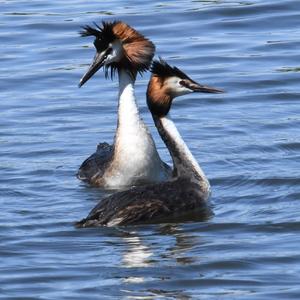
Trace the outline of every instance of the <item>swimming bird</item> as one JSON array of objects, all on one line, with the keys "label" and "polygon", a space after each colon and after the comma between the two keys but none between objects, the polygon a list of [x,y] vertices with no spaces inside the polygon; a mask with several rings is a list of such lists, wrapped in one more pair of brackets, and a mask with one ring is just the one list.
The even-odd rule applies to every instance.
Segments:
[{"label": "swimming bird", "polygon": [[99,202],[91,211],[86,218],[77,223],[77,227],[129,225],[142,223],[163,222],[169,221],[187,215],[192,212],[196,213],[200,218],[206,219],[210,211],[207,202],[210,192],[210,184],[204,173],[182,138],[175,125],[169,116],[169,112],[172,104],[175,97],[195,92],[212,93],[218,93],[223,92],[218,89],[197,83],[180,70],[167,64],[164,60],[161,59],[153,62],[151,72],[153,73],[148,85],[147,94],[147,104],[152,114],[155,125],[161,137],[168,149],[172,158],[174,167],[172,180],[160,183],[136,187],[123,191],[115,193]]},{"label": "swimming bird", "polygon": [[118,121],[113,146],[106,143],[100,143],[97,148],[96,152],[93,154],[82,163],[77,174],[78,178],[91,184],[99,187],[116,189],[136,185],[159,182],[167,180],[171,175],[171,168],[161,160],[158,153],[153,139],[146,125],[140,116],[135,97],[134,90],[134,85],[137,73],[141,74],[145,71],[149,69],[155,50],[154,44],[133,28],[121,21],[116,21],[112,22],[102,22],[102,26],[95,25],[95,27],[88,26],[84,26],[81,35],[85,37],[92,36],[95,38],[94,43],[96,50],[96,54],[92,63],[87,71],[80,80],[79,87],[83,85],[102,67],[104,67],[106,77],[113,76],[117,71],[119,79],[119,92]]}]

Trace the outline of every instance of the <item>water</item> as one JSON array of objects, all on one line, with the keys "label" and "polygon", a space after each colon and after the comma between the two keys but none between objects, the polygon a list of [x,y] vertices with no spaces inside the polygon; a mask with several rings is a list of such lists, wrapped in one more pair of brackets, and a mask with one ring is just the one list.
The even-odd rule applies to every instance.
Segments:
[{"label": "water", "polygon": [[[13,1],[0,2],[0,77],[1,102],[0,141],[1,190],[0,233],[1,238],[0,295],[3,299],[300,299],[300,234],[299,112],[300,47],[300,2],[295,0],[273,1],[252,0],[226,1],[107,1]],[[157,46],[157,54],[181,68],[196,80],[226,90],[226,95],[187,95],[177,100],[172,110],[172,116],[187,143],[210,179],[213,192],[211,199],[215,216],[205,223],[166,224],[120,228],[74,229],[73,222],[84,217],[105,193],[80,183],[74,176],[79,165],[92,152],[100,141],[111,141],[116,124],[117,82],[104,79],[103,73],[99,73],[80,90],[76,87],[94,54],[91,39],[78,37],[79,26],[102,20],[118,19],[126,21],[149,37]],[[149,75],[137,80],[136,93],[143,117],[150,126],[162,156],[169,163],[170,159],[157,134],[145,105],[145,91]]]}]

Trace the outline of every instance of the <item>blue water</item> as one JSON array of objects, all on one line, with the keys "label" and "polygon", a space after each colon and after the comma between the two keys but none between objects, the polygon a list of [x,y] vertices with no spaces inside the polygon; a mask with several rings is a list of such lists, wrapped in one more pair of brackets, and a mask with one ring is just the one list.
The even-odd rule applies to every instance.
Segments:
[{"label": "blue water", "polygon": [[[7,1],[0,1],[0,169],[0,259],[0,299],[300,299],[300,154],[300,89],[300,2],[296,0],[270,1],[266,0],[214,1],[63,1]],[[106,80],[100,71],[81,90],[76,87],[94,55],[92,40],[78,36],[81,25],[115,19],[126,21],[151,39],[157,45],[157,54],[186,72],[197,81],[226,90],[227,94],[186,96],[176,100],[172,109],[172,117],[189,147],[205,171],[212,185],[213,218],[204,223],[165,224],[118,228],[75,229],[72,224],[86,215],[106,192],[87,186],[76,179],[75,174],[82,161],[94,151],[98,142],[111,142],[116,125],[117,81]],[[149,74],[137,79],[136,94],[143,117],[152,131],[163,159],[170,163],[170,158],[154,127],[145,103],[145,92]]]}]

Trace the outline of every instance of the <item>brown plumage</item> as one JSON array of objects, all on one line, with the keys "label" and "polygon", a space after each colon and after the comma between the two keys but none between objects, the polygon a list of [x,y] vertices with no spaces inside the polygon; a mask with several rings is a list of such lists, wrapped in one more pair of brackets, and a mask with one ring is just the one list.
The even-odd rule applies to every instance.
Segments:
[{"label": "brown plumage", "polygon": [[112,29],[113,32],[116,38],[120,40],[123,46],[124,52],[124,58],[120,61],[119,66],[120,68],[133,69],[138,72],[142,72],[148,69],[154,55],[155,49],[154,44],[137,31],[125,23],[123,22],[116,22]]},{"label": "brown plumage", "polygon": [[[128,190],[116,193],[102,200],[99,204],[94,207],[86,218],[76,223],[76,227],[91,227],[107,225],[110,226],[162,222],[169,222],[176,221],[176,217],[182,217],[193,211],[196,211],[198,220],[207,220],[212,214],[210,208],[204,200],[205,196],[196,183],[192,183],[188,178],[179,178],[174,181],[138,187],[134,187]],[[188,217],[185,221],[189,221]]]},{"label": "brown plumage", "polygon": [[162,115],[162,114],[166,115],[170,108],[172,99],[171,95],[171,91],[167,85],[166,86],[164,78],[155,75],[154,74],[149,82],[148,87],[147,99],[151,99],[151,101],[147,100],[149,109],[156,115]]}]

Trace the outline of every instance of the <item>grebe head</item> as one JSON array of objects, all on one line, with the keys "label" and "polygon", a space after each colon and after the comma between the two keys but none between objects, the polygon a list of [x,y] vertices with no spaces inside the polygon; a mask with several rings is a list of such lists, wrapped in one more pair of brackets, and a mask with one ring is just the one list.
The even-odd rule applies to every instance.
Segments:
[{"label": "grebe head", "polygon": [[212,93],[222,93],[222,90],[200,84],[196,82],[189,77],[183,72],[177,68],[169,65],[164,60],[160,58],[161,59],[153,61],[151,69],[152,76],[148,85],[147,94],[147,103],[150,110],[152,114],[159,116],[163,116],[167,115],[171,107],[172,101],[175,97],[195,92]]},{"label": "grebe head", "polygon": [[80,87],[87,81],[104,65],[106,78],[108,75],[109,68],[111,71],[111,77],[117,69],[126,69],[134,78],[138,72],[141,73],[149,69],[155,50],[154,44],[130,26],[121,21],[107,22],[102,21],[102,26],[95,25],[95,27],[88,26],[84,26],[82,31],[80,33],[82,37],[91,36],[95,36],[94,45],[96,49],[96,54],[93,61],[88,70],[83,76],[80,81],[79,86]]}]

